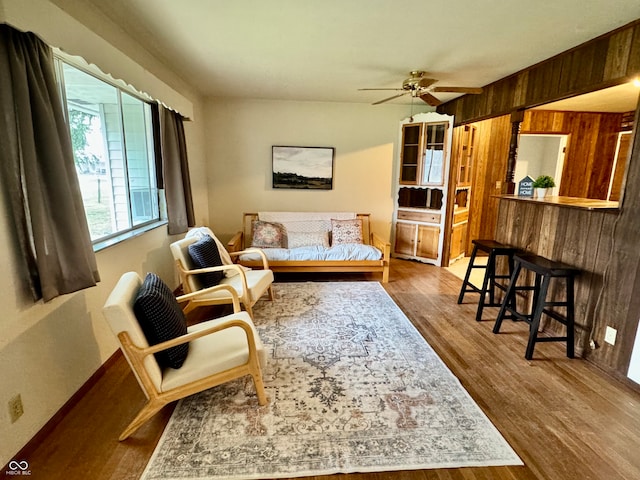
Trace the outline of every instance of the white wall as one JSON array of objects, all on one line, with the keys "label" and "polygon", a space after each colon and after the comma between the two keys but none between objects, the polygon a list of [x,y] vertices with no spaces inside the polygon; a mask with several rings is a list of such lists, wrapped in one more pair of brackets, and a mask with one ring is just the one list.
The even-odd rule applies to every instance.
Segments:
[{"label": "white wall", "polygon": [[[353,211],[372,214],[372,229],[389,239],[394,204],[392,175],[395,170],[399,123],[409,112],[406,106],[277,101],[210,99],[206,106],[208,170],[211,228],[222,238],[226,239],[242,228],[242,212],[273,211]],[[272,189],[271,148],[275,145],[335,147],[334,182],[332,191]]]},{"label": "white wall", "polygon": [[[168,244],[174,239],[167,236],[166,227],[159,228],[99,252],[97,258],[101,281],[97,287],[57,298],[46,304],[33,302],[24,289],[14,247],[13,230],[7,217],[4,195],[0,195],[0,253],[0,304],[3,310],[0,321],[0,466],[5,465],[116,350],[117,345],[102,316],[101,307],[121,273],[132,270],[142,274],[153,270],[174,287],[177,283]],[[0,0],[0,20],[26,31],[33,31],[49,44],[61,48],[69,54],[80,55],[104,70],[161,100],[195,120],[185,125],[190,162],[197,220],[202,223],[208,223],[208,206],[202,120],[202,99],[170,71],[142,54],[139,47],[124,35],[121,30],[102,24],[103,34],[121,35],[107,40],[98,36],[87,26],[46,0]],[[19,392],[24,403],[24,415],[11,425],[6,402]],[[84,12],[72,12],[81,18]],[[81,2],[74,2],[82,9]]]}]

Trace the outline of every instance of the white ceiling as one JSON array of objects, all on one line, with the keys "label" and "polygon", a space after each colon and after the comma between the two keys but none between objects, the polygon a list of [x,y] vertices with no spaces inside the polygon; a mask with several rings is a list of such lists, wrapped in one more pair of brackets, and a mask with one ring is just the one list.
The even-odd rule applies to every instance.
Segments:
[{"label": "white ceiling", "polygon": [[[106,15],[150,52],[206,96],[329,102],[373,102],[389,96],[392,92],[364,92],[357,89],[368,87],[398,88],[411,70],[426,70],[431,77],[440,79],[436,86],[483,86],[632,21],[640,17],[640,0],[172,0],[82,0],[94,10]],[[454,98],[460,94],[436,94],[442,101]],[[70,0],[52,0],[64,7],[77,2]],[[389,103],[409,103],[408,95]]]}]

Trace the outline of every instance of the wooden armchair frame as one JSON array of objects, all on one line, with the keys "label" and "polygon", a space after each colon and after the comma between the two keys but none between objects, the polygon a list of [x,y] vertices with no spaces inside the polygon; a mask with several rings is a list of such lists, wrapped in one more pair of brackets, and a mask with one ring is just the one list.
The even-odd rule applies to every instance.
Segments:
[{"label": "wooden armchair frame", "polygon": [[[136,345],[128,331],[117,332],[117,337],[124,355],[135,375],[147,399],[146,403],[140,411],[119,437],[120,441],[124,441],[167,404],[190,395],[247,375],[251,376],[255,386],[259,405],[265,405],[268,401],[264,387],[258,350],[252,323],[248,313],[241,311],[238,297],[233,287],[226,285],[219,285],[177,297],[178,302],[187,301],[214,291],[227,290],[232,298],[234,313],[220,319],[210,320],[211,326],[196,330],[174,339],[151,346]],[[215,373],[164,391],[159,388],[153,379],[149,369],[149,359],[159,369],[152,354],[234,327],[240,327],[246,336],[248,351],[247,361],[240,365]],[[122,298],[115,290],[105,304],[104,313],[108,320],[114,309],[129,309],[136,322],[133,312],[133,299]],[[120,282],[137,282],[139,288],[141,281],[134,271],[121,277]],[[132,292],[131,288],[123,290]],[[115,315],[122,315],[121,311]]]},{"label": "wooden armchair frame", "polygon": [[[232,258],[247,252],[258,253],[261,258],[258,271],[249,273],[239,264],[234,264],[198,269],[194,269],[184,263],[189,254],[185,250],[189,244],[196,242],[196,238],[185,238],[171,244],[171,250],[176,263],[176,267],[185,293],[193,293],[198,292],[196,276],[199,274],[219,271],[226,272],[234,272],[237,279],[226,277],[220,282],[233,288],[241,303],[253,319],[253,307],[265,292],[268,293],[269,299],[273,302],[274,296],[272,284],[274,279],[270,269],[269,263],[263,251],[256,248],[250,248],[243,251],[230,253]],[[232,297],[228,295],[199,295],[187,299],[187,304],[183,310],[185,314],[199,307],[232,303]],[[258,292],[251,294],[255,289],[253,283],[262,284],[262,288],[258,288]],[[270,278],[261,278],[265,275],[270,275]],[[237,290],[236,286],[240,288],[241,294]],[[234,285],[230,285],[233,281]]]}]

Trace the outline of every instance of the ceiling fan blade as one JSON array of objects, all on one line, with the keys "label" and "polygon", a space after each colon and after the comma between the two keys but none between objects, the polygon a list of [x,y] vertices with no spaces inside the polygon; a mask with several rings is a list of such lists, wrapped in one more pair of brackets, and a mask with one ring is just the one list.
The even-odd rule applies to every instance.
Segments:
[{"label": "ceiling fan blade", "polygon": [[376,102],[371,105],[376,105],[381,104],[399,97],[403,96],[410,92],[403,92],[405,93],[398,94],[382,100]]},{"label": "ceiling fan blade", "polygon": [[430,90],[436,92],[461,93],[476,94],[481,94],[483,90],[482,88],[470,87],[446,87],[443,86],[439,87],[435,87]]},{"label": "ceiling fan blade", "polygon": [[423,77],[424,78],[420,78],[416,85],[421,88],[426,88],[437,82],[437,80],[436,79]]},{"label": "ceiling fan blade", "polygon": [[385,90],[396,91],[401,91],[404,89],[398,88],[361,88],[357,90],[360,91],[381,91]]},{"label": "ceiling fan blade", "polygon": [[442,102],[434,96],[427,92],[426,92],[418,94],[419,98],[429,105],[434,107],[440,105]]}]

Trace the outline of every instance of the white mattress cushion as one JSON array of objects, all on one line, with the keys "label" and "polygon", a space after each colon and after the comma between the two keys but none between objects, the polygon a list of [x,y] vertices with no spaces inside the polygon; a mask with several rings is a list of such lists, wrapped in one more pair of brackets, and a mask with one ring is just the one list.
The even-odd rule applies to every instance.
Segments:
[{"label": "white mattress cushion", "polygon": [[[344,244],[326,248],[319,246],[311,246],[288,249],[276,248],[262,249],[269,261],[320,261],[324,260],[341,261],[381,260],[382,256],[382,252],[373,246],[361,244]],[[240,258],[241,261],[254,261],[261,260],[259,256],[255,254],[243,254]]]},{"label": "white mattress cushion", "polygon": [[[248,358],[248,349],[245,331],[239,327],[233,327],[211,335],[204,336],[190,342],[188,355],[181,368],[176,370],[169,368],[164,370],[161,386],[163,392],[215,373],[244,364]],[[254,332],[259,359],[261,366],[266,366],[266,352],[249,315],[245,312],[240,312],[232,315],[232,319],[239,319],[249,324]],[[188,328],[188,332],[203,330],[230,318],[222,318],[200,323]]]},{"label": "white mattress cushion", "polygon": [[[250,290],[250,296],[252,301],[258,298],[267,290],[274,280],[273,272],[270,270],[250,270],[245,272],[245,276],[247,280],[247,284]],[[236,275],[236,276],[224,278],[220,283],[230,285],[235,289],[239,296],[243,295],[243,290],[242,279],[240,275]],[[261,260],[257,253],[255,255]],[[271,249],[263,249],[267,251]],[[216,295],[215,291],[212,295]]]}]

